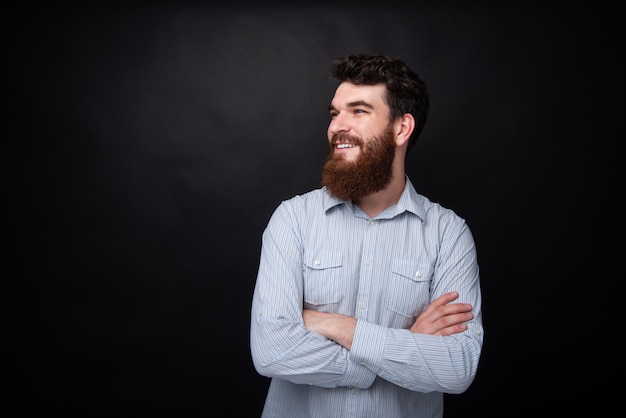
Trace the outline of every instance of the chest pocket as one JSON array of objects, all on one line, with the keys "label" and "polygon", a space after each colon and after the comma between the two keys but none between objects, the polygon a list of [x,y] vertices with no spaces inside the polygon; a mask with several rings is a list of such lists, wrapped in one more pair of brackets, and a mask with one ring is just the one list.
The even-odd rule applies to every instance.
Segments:
[{"label": "chest pocket", "polygon": [[392,311],[403,316],[413,318],[418,316],[426,307],[430,301],[430,285],[434,269],[430,264],[417,262],[414,260],[397,258],[392,260],[389,291],[387,301],[387,308]]},{"label": "chest pocket", "polygon": [[325,250],[321,250],[317,252],[305,255],[304,262],[304,301],[305,305],[314,305],[319,308],[320,305],[336,303],[340,300],[342,253],[337,251]]}]

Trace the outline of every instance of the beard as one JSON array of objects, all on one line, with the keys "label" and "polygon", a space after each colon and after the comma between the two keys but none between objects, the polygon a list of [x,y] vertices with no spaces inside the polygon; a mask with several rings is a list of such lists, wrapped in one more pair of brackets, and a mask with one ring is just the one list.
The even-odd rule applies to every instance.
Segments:
[{"label": "beard", "polygon": [[[358,138],[345,135],[341,136],[335,135],[329,145],[330,149],[322,173],[322,185],[328,189],[330,193],[340,199],[357,201],[362,198],[382,190],[391,183],[392,175],[392,165],[395,154],[395,143],[393,129],[388,125],[380,136],[376,136],[365,142]],[[340,155],[335,155],[332,144],[338,139],[344,139],[361,147],[361,152],[354,161],[347,161]]]}]

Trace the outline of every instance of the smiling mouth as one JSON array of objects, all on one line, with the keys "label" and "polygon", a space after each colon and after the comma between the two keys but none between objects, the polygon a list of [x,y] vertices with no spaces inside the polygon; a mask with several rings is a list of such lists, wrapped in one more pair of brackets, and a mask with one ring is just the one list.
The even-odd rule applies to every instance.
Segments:
[{"label": "smiling mouth", "polygon": [[358,146],[353,144],[339,143],[341,144],[336,144],[334,145],[336,149],[346,149],[355,147]]}]

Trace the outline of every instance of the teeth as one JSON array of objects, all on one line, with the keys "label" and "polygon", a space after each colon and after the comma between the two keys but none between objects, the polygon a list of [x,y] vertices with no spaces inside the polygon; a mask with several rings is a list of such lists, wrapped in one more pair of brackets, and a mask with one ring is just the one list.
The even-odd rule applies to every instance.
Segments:
[{"label": "teeth", "polygon": [[355,146],[351,144],[338,144],[337,143],[336,148],[340,149],[351,148]]}]

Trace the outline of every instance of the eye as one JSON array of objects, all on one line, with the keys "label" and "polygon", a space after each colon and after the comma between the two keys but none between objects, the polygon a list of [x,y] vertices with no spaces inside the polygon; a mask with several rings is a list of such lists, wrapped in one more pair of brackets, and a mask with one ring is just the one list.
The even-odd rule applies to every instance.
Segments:
[{"label": "eye", "polygon": [[338,114],[339,113],[335,111],[331,111],[330,113],[330,117],[333,118],[335,118]]}]

